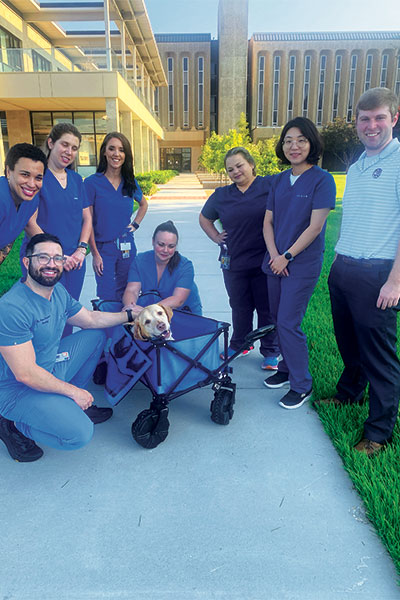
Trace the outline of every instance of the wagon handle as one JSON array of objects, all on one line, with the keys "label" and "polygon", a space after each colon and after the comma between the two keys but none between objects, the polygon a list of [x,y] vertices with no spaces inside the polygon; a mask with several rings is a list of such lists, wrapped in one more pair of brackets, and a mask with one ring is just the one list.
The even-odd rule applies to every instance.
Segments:
[{"label": "wagon handle", "polygon": [[246,345],[253,345],[255,341],[259,340],[260,339],[275,329],[275,325],[274,324],[270,324],[257,329],[253,331],[246,335],[245,339]]}]

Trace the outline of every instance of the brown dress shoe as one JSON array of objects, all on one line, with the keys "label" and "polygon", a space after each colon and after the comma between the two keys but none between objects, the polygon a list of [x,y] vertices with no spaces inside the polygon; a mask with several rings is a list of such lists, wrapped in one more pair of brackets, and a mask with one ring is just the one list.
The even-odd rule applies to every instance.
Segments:
[{"label": "brown dress shoe", "polygon": [[370,456],[374,455],[381,451],[384,447],[384,445],[373,441],[366,438],[363,438],[358,444],[354,446],[355,450],[364,454]]},{"label": "brown dress shoe", "polygon": [[337,398],[331,397],[333,398],[327,398],[316,400],[313,404],[318,407],[324,407],[333,406],[338,408],[344,405],[342,404],[344,403],[340,402]]}]

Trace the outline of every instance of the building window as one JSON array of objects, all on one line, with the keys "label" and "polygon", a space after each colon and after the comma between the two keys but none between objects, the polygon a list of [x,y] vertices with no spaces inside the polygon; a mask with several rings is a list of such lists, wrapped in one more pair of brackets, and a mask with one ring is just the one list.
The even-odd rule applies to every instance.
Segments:
[{"label": "building window", "polygon": [[167,70],[168,92],[168,123],[170,127],[174,127],[174,89],[173,66],[173,58],[169,57],[167,60]]},{"label": "building window", "polygon": [[156,87],[154,89],[154,111],[157,116],[158,118],[159,116],[159,89],[160,88]]},{"label": "building window", "polygon": [[322,54],[320,58],[319,81],[318,96],[316,125],[322,125],[323,117],[323,108],[325,87],[326,73],[326,68],[327,56]]},{"label": "building window", "polygon": [[309,95],[310,80],[311,60],[311,55],[305,55],[304,60],[304,73],[303,96],[303,104],[302,117],[308,117]]},{"label": "building window", "polygon": [[189,127],[189,57],[183,57],[182,64],[182,70],[183,92],[183,127]]},{"label": "building window", "polygon": [[55,124],[62,122],[67,122],[72,123],[78,128],[82,135],[82,139],[76,160],[77,170],[81,175],[85,177],[95,172],[101,144],[107,132],[107,121],[105,111],[90,111],[46,112],[30,112],[31,117],[32,139],[34,145],[45,147],[45,142],[50,131]]},{"label": "building window", "polygon": [[399,96],[400,94],[400,54],[397,58],[397,65],[395,81],[395,92],[396,96]]},{"label": "building window", "polygon": [[341,71],[342,65],[342,56],[337,54],[335,64],[335,70],[334,87],[333,91],[332,114],[332,121],[337,117],[338,113],[339,98],[340,86]]},{"label": "building window", "polygon": [[355,86],[356,79],[357,61],[357,55],[353,54],[351,57],[351,62],[349,80],[348,104],[347,109],[347,122],[351,122],[353,115],[354,102]]},{"label": "building window", "polygon": [[22,50],[22,43],[20,39],[16,37],[6,30],[0,27],[0,69],[2,72],[19,71],[23,71]]},{"label": "building window", "polygon": [[9,149],[9,143],[8,132],[6,116],[6,112],[4,111],[0,111],[0,122],[2,138],[3,147],[4,155],[6,155]]},{"label": "building window", "polygon": [[204,58],[199,56],[198,61],[198,127],[204,127]]},{"label": "building window", "polygon": [[288,95],[287,116],[288,121],[293,118],[294,93],[295,79],[296,57],[294,54],[289,57],[289,67],[288,90]]},{"label": "building window", "polygon": [[277,54],[274,58],[274,66],[273,87],[273,91],[272,114],[272,126],[278,125],[278,118],[279,96],[280,67],[281,57]]},{"label": "building window", "polygon": [[34,72],[48,72],[52,70],[52,65],[50,61],[45,58],[35,50],[32,50],[32,56],[33,68]]},{"label": "building window", "polygon": [[383,54],[382,57],[381,66],[380,83],[380,87],[387,87],[387,77],[388,63],[389,55],[387,54]]},{"label": "building window", "polygon": [[370,89],[371,83],[372,70],[373,62],[373,56],[372,54],[368,54],[366,58],[365,82],[364,87],[364,91],[366,91]]},{"label": "building window", "polygon": [[258,65],[258,86],[257,109],[257,125],[262,127],[263,123],[263,114],[264,92],[264,87],[265,65],[265,56],[259,56]]}]

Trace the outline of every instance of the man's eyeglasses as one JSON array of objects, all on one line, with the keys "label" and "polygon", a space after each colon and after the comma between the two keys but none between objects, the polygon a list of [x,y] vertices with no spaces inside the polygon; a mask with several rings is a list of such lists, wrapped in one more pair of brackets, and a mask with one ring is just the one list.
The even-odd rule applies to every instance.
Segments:
[{"label": "man's eyeglasses", "polygon": [[296,141],[297,146],[301,148],[306,146],[309,141],[307,138],[301,138],[295,139],[297,138],[293,139],[287,139],[283,140],[283,146],[290,148]]},{"label": "man's eyeglasses", "polygon": [[44,266],[48,265],[53,259],[54,264],[58,266],[62,266],[65,262],[66,261],[65,257],[61,255],[49,256],[48,254],[40,253],[38,254],[33,254],[26,257],[30,259],[34,257],[35,257],[40,265]]}]

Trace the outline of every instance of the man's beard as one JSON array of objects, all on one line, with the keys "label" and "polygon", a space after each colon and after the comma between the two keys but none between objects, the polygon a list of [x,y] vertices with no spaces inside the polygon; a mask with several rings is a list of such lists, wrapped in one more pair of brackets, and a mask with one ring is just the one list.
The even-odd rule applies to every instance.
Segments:
[{"label": "man's beard", "polygon": [[[55,277],[51,278],[45,277],[47,276],[42,275],[39,269],[34,269],[32,265],[32,261],[30,259],[29,263],[29,267],[28,272],[30,276],[34,281],[43,286],[48,287],[54,287],[57,282],[59,281],[62,276],[62,270],[57,269],[58,272]],[[41,267],[45,270],[49,267]]]}]

